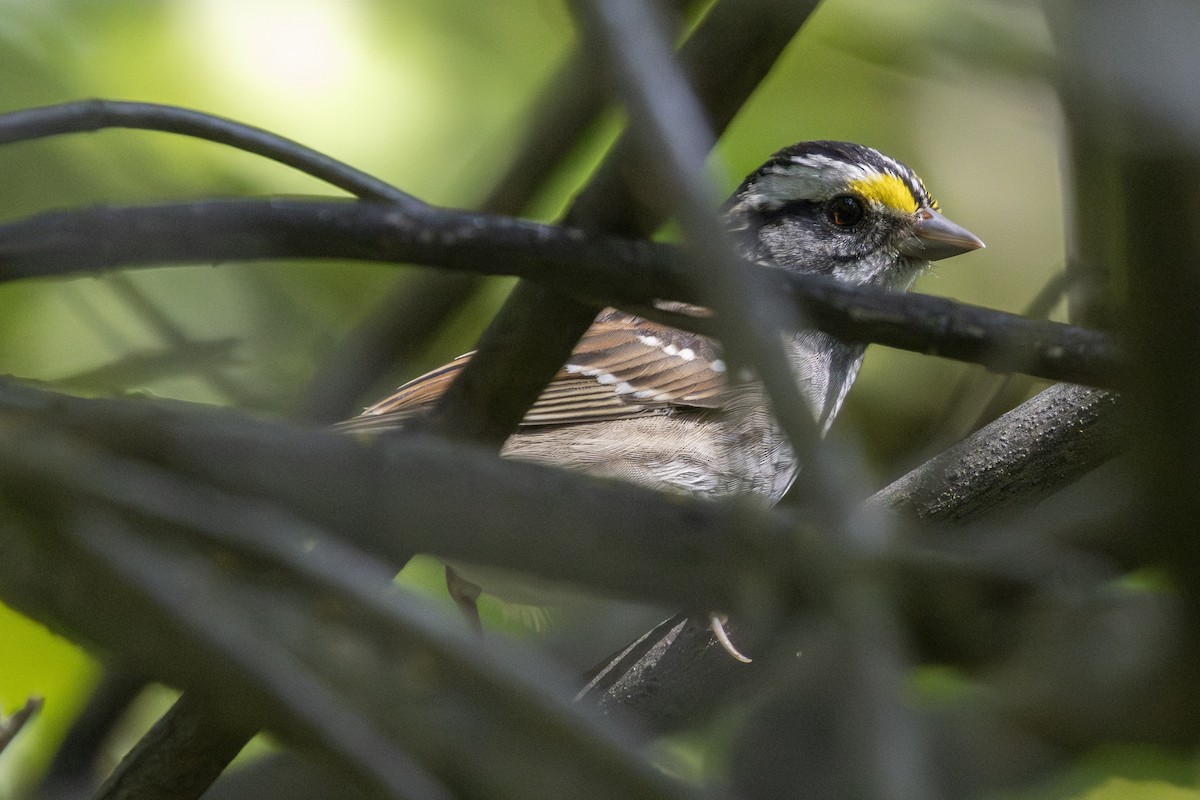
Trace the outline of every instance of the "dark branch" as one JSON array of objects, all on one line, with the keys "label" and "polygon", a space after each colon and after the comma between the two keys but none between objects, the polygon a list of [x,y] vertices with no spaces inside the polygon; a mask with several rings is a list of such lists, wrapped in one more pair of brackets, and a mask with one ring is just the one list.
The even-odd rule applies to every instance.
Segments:
[{"label": "dark branch", "polygon": [[100,760],[110,736],[147,683],[147,679],[119,666],[109,665],[88,699],[87,703],[74,719],[41,782],[37,796],[43,800],[81,800],[92,796],[97,786],[97,774]]},{"label": "dark branch", "polygon": [[960,524],[1002,507],[1011,510],[1033,504],[1117,455],[1121,447],[1120,421],[1116,412],[1119,398],[1111,392],[1062,384],[1049,388],[1015,411],[1010,412],[881,490],[870,500],[873,504],[917,519]]},{"label": "dark branch", "polygon": [[[689,285],[683,253],[669,246],[586,234],[581,231],[486,214],[449,210],[414,215],[385,204],[291,200],[223,200],[159,206],[92,209],[42,214],[0,226],[0,281],[82,273],[122,267],[277,258],[337,258],[392,263],[415,263],[474,272],[517,275],[593,304],[644,307],[656,298],[703,302]],[[1117,386],[1122,373],[1117,345],[1108,334],[966,305],[930,296],[890,294],[866,287],[851,287],[822,277],[777,271],[763,274],[774,292],[786,292],[813,325],[841,337],[983,364],[996,371],[1020,371],[1037,377],[1103,386]],[[670,323],[712,334],[711,321],[671,316]]]},{"label": "dark branch", "polygon": [[[350,331],[310,377],[299,417],[328,424],[346,418],[372,382],[391,366],[421,351],[455,310],[461,307],[481,287],[480,275],[433,272],[414,279],[400,279],[370,315]],[[600,115],[605,99],[598,79],[587,60],[577,51],[571,54],[531,106],[533,117],[522,136],[522,145],[478,208],[489,213],[516,214],[524,210]]]},{"label": "dark branch", "polygon": [[[792,541],[792,524],[784,515],[738,504],[719,504],[692,499],[665,500],[659,493],[616,481],[600,481],[540,465],[502,460],[473,447],[414,434],[365,446],[344,434],[257,422],[241,414],[201,410],[191,405],[78,399],[2,383],[0,408],[13,415],[39,419],[124,457],[157,465],[182,485],[185,479],[238,495],[270,497],[296,514],[290,525],[306,520],[344,537],[389,564],[401,563],[414,551],[514,569],[557,580],[592,586],[607,594],[680,604],[738,605],[742,575],[760,573],[784,595],[821,584],[819,545]],[[80,496],[91,491],[140,515],[191,529],[258,529],[267,523],[252,518],[240,503],[174,501],[180,489],[112,469],[74,470],[31,430],[34,439],[19,447],[16,436],[0,441],[0,477],[39,477],[61,487],[71,482]],[[479,502],[462,503],[463,492],[470,486]],[[582,550],[595,555],[585,561],[572,556]],[[713,573],[713,563],[727,565],[720,574]],[[672,563],[670,574],[658,568],[661,563]]]},{"label": "dark branch", "polygon": [[682,261],[674,249],[645,242],[588,235],[580,231],[500,216],[448,209],[414,214],[394,205],[336,200],[262,199],[224,199],[152,206],[103,207],[74,211],[48,212],[0,226],[0,281],[81,273],[123,267],[288,258],[315,259],[351,259],[390,263],[414,263],[491,275],[520,275],[586,297],[643,301],[659,295],[676,296],[684,292]]},{"label": "dark branch", "polygon": [[606,59],[630,116],[630,133],[646,151],[655,155],[653,168],[631,180],[647,195],[658,194],[666,214],[678,217],[689,250],[696,283],[712,301],[721,340],[733,366],[753,365],[763,383],[776,417],[806,469],[806,478],[814,483],[814,495],[832,499],[837,491],[825,485],[827,471],[814,447],[818,437],[816,425],[797,387],[778,332],[785,318],[774,296],[748,278],[714,209],[718,201],[715,184],[701,166],[716,140],[659,24],[652,6],[609,0],[584,0],[575,4],[583,29]]},{"label": "dark branch", "polygon": [[[390,586],[393,570],[304,519],[246,485],[229,492],[169,464],[189,455],[161,439],[158,463],[117,455],[97,442],[86,443],[67,418],[87,409],[68,400],[53,424],[23,424],[11,414],[13,440],[0,442],[8,558],[0,560],[0,581],[6,601],[41,619],[53,619],[84,640],[99,643],[155,676],[201,693],[217,719],[239,728],[264,723],[293,742],[316,747],[356,775],[400,797],[443,798],[442,780],[457,788],[492,779],[522,797],[686,796],[676,784],[643,765],[632,744],[590,723],[565,704],[562,678],[546,664],[495,641],[484,649],[468,631],[456,629],[422,601]],[[223,426],[206,412],[154,404],[178,425],[190,417],[210,444]],[[370,451],[343,437],[279,427],[311,445],[316,437],[371,461]],[[510,768],[512,752],[538,752],[553,779]],[[279,452],[258,438],[255,470],[266,479]],[[500,730],[510,746],[476,754],[473,743]],[[132,403],[90,406],[115,422]],[[489,455],[485,461],[503,468],[483,483],[503,482],[509,464]],[[26,413],[31,413],[48,395],[26,394]],[[346,464],[323,461],[326,478]],[[321,483],[299,478],[310,497]],[[420,492],[421,480],[411,475],[401,480]],[[137,627],[112,623],[133,616]],[[332,512],[331,495],[317,504]],[[359,489],[376,494],[369,478]],[[223,462],[241,461],[226,449]],[[44,515],[47,502],[59,511]]]},{"label": "dark branch", "polygon": [[0,116],[0,145],[74,133],[93,132],[113,128],[139,129],[173,133],[227,145],[287,165],[364,199],[392,202],[414,210],[425,207],[424,203],[370,175],[296,142],[264,130],[195,110],[159,104],[95,99],[11,112]]},{"label": "dark branch", "polygon": [[[455,435],[464,435],[499,447],[567,357],[599,308],[547,287],[522,282],[478,343],[478,353],[445,397],[438,415],[441,431]],[[723,130],[810,14],[815,4],[788,0],[722,0],[712,7],[680,50],[679,57],[716,132]],[[623,135],[567,213],[566,223],[585,229],[635,236],[647,236],[663,222],[662,209],[649,204],[626,177],[653,170],[653,154],[641,150],[629,135]]]},{"label": "dark branch", "polygon": [[[1110,393],[1073,386],[1054,386],[873,496],[868,502],[875,510],[890,509],[913,517],[963,524],[981,517],[1002,498],[1008,508],[1030,504],[1073,483],[1120,450],[1117,405]],[[675,730],[705,717],[735,692],[747,691],[771,673],[768,664],[735,665],[724,651],[715,646],[703,615],[686,621],[681,617],[667,622],[635,644],[632,655],[623,653],[595,670],[601,677],[589,684],[579,701],[602,708],[613,706],[634,710],[658,731]],[[900,577],[916,595],[927,586],[927,572],[919,569]],[[939,481],[948,481],[949,489],[941,493]]]},{"label": "dark branch", "polygon": [[27,700],[23,706],[7,718],[0,714],[0,754],[11,743],[24,726],[42,706],[44,701],[40,698],[35,697]]},{"label": "dark branch", "polygon": [[184,695],[123,758],[94,796],[92,800],[193,800],[200,797],[253,736],[254,730],[241,730],[221,725],[215,721],[207,705],[194,696]]}]

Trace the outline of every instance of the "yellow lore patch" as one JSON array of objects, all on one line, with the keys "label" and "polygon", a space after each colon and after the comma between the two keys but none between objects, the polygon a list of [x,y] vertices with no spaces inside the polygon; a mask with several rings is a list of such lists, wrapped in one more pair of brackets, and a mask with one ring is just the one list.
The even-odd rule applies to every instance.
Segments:
[{"label": "yellow lore patch", "polygon": [[868,176],[851,182],[850,188],[865,199],[875,202],[904,213],[913,213],[918,209],[917,202],[905,181],[899,177],[886,173],[873,173]]}]

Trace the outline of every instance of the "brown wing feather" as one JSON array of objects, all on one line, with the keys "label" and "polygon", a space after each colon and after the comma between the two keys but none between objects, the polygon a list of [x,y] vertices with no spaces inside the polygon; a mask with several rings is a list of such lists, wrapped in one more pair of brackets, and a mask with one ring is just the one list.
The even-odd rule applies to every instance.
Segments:
[{"label": "brown wing feather", "polygon": [[[724,404],[726,385],[719,347],[710,339],[609,309],[602,313],[582,338],[567,364],[554,378],[522,421],[522,426],[560,425],[618,419],[665,412],[678,408],[717,408]],[[433,406],[473,355],[468,353],[400,387],[394,394],[365,410],[362,415],[338,425],[345,430],[367,430],[393,427]]]}]

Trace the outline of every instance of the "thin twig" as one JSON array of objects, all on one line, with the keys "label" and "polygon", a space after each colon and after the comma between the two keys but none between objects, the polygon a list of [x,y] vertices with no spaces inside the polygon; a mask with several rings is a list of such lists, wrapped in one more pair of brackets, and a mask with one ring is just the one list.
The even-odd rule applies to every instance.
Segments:
[{"label": "thin twig", "polygon": [[426,204],[370,175],[296,142],[261,129],[195,110],[161,104],[93,99],[11,112],[0,116],[0,145],[74,133],[93,132],[111,128],[139,129],[173,133],[228,145],[287,165],[364,199],[394,203],[414,212],[427,208]]},{"label": "thin twig", "polygon": [[39,697],[30,697],[23,706],[7,718],[0,715],[0,754],[8,746],[22,729],[43,705],[43,700]]},{"label": "thin twig", "polygon": [[[154,302],[150,300],[139,286],[125,274],[119,274],[108,280],[108,285],[119,298],[169,347],[182,353],[196,349],[199,343],[191,339],[176,322],[172,319]],[[196,359],[191,362],[193,372],[230,400],[242,407],[261,407],[260,395],[252,389],[240,382],[230,379],[217,361]]]}]

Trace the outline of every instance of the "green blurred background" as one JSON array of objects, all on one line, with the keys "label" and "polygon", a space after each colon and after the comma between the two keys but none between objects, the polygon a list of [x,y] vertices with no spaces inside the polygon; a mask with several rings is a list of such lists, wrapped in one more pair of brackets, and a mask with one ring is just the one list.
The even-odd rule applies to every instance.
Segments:
[{"label": "green blurred background", "polygon": [[[535,98],[574,44],[570,16],[559,0],[162,0],[0,0],[0,112],[95,96],[179,104],[267,128],[334,156],[435,204],[470,207],[483,199],[522,141]],[[989,249],[944,263],[917,290],[1011,311],[1021,311],[1063,263],[1062,122],[1050,74],[1051,41],[1037,3],[975,0],[828,0],[720,142],[716,168],[729,188],[779,146],[810,138],[848,139],[873,145],[917,168],[949,216],[981,235]],[[133,393],[233,405],[285,416],[295,410],[316,367],[405,270],[374,265],[281,263],[140,270],[123,275],[0,285],[0,371],[88,394]],[[214,145],[155,133],[111,131],[0,149],[0,217],[10,221],[45,209],[229,195],[331,193],[325,186],[279,166]],[[882,484],[962,432],[978,412],[978,404],[946,415],[949,398],[970,367],[875,347],[837,429],[863,446],[869,472]],[[0,707],[10,712],[31,693],[47,697],[46,711],[0,763],[0,798],[48,754],[97,671],[81,652],[0,606]],[[467,349],[512,282],[500,280],[452,322],[421,357],[379,383],[379,391]],[[583,181],[616,127],[600,125],[527,213],[551,221]],[[1031,387],[1012,387],[1012,400]]]}]

